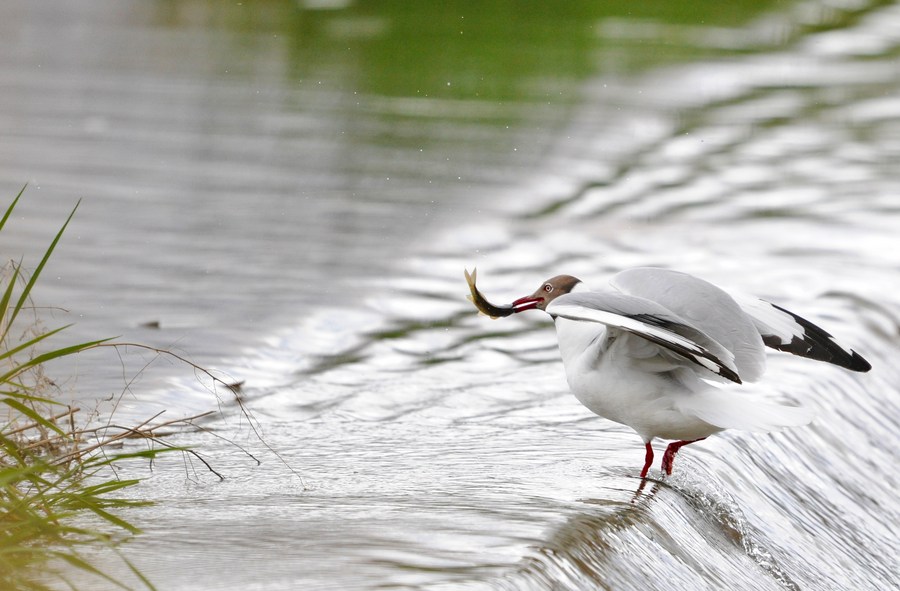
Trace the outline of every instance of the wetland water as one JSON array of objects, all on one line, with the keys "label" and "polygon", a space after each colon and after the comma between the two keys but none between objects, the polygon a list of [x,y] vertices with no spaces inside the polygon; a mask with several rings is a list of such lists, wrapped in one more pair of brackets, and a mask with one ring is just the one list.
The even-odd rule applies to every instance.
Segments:
[{"label": "wetland water", "polygon": [[[112,335],[179,350],[244,382],[243,398],[263,436],[296,474],[264,448],[224,394],[221,403],[183,368],[158,360],[126,391],[122,380],[140,372],[147,356],[89,357],[59,370],[61,393],[83,404],[118,395],[117,421],[139,421],[164,408],[168,419],[216,408],[225,416],[205,425],[261,458],[260,466],[235,446],[201,432],[174,439],[199,450],[226,478],[224,482],[179,458],[120,467],[124,476],[147,478],[133,493],[158,502],[126,515],[145,532],[120,548],[160,589],[892,589],[897,578],[898,477],[900,289],[900,8],[888,2],[740,4],[699,3],[687,14],[662,3],[637,14],[630,6],[577,4],[543,14],[511,12],[503,3],[460,3],[447,8],[274,3],[222,6],[216,2],[15,3],[0,8],[5,47],[0,60],[0,178],[10,198],[27,179],[31,184],[4,240],[4,256],[37,253],[79,197],[84,202],[35,293],[41,304],[66,308],[48,313],[48,324],[76,321],[71,339]],[[621,267],[671,266],[773,301],[816,321],[872,361],[873,372],[863,375],[776,354],[758,395],[808,405],[819,415],[809,427],[771,434],[728,432],[682,451],[673,477],[635,494],[644,447],[632,432],[591,415],[568,393],[551,325],[540,313],[493,321],[476,315],[466,300],[462,268],[478,265],[482,291],[498,303],[529,293],[547,276],[565,271],[597,285]],[[126,567],[101,552],[101,565],[127,580]]]}]

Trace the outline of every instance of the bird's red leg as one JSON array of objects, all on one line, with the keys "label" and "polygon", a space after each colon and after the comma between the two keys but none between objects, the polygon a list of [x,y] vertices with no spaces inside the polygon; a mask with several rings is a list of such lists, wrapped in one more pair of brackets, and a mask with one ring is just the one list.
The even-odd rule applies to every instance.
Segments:
[{"label": "bird's red leg", "polygon": [[669,444],[667,447],[662,460],[662,468],[666,475],[672,475],[674,457],[681,447],[705,439],[705,437],[699,439],[684,441],[686,440],[677,441]]},{"label": "bird's red leg", "polygon": [[645,462],[640,475],[642,478],[646,478],[648,471],[652,464],[654,457],[654,453],[650,442],[646,442],[645,445],[646,447]]}]

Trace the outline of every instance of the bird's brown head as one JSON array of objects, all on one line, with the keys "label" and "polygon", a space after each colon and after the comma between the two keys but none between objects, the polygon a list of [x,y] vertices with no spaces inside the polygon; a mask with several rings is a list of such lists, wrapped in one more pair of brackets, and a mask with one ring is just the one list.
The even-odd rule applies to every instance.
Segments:
[{"label": "bird's brown head", "polygon": [[546,280],[533,294],[515,300],[512,304],[516,312],[520,312],[533,309],[544,310],[549,303],[559,296],[569,293],[581,280],[569,275],[559,275]]}]

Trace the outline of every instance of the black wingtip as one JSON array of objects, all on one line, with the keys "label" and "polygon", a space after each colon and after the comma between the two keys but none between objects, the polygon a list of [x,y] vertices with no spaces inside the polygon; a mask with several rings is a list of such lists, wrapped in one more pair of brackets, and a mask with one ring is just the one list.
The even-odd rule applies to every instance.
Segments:
[{"label": "black wingtip", "polygon": [[719,374],[737,384],[742,384],[742,381],[737,373],[731,370],[724,366],[720,365],[720,369]]},{"label": "black wingtip", "polygon": [[848,364],[843,366],[847,369],[859,372],[869,372],[872,368],[870,363],[856,352],[851,350],[851,355]]},{"label": "black wingtip", "polygon": [[868,372],[871,368],[871,364],[865,359],[853,350],[843,348],[835,342],[831,334],[802,317],[774,304],[769,304],[774,308],[790,316],[803,330],[802,334],[794,336],[790,342],[784,343],[777,337],[770,335],[764,335],[763,340],[766,345],[772,348],[800,356],[833,364],[852,371],[861,372]]}]

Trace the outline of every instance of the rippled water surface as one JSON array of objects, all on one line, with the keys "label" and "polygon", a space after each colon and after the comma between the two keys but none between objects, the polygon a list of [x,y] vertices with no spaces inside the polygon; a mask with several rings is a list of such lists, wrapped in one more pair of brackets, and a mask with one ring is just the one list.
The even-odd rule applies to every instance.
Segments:
[{"label": "rippled water surface", "polygon": [[[132,494],[157,502],[126,515],[145,532],[120,548],[160,589],[892,589],[898,576],[900,505],[896,499],[900,412],[896,359],[900,334],[900,8],[893,3],[819,1],[676,10],[665,4],[641,10],[574,3],[546,14],[510,14],[494,3],[424,9],[344,3],[222,5],[193,1],[83,4],[11,2],[0,9],[5,48],[0,57],[0,179],[9,197],[31,182],[3,243],[4,256],[37,255],[79,197],[82,204],[36,294],[53,324],[76,320],[70,339],[111,335],[175,349],[244,383],[242,394],[253,420],[241,415],[228,392],[211,392],[183,367],[134,351],[118,356],[87,356],[61,371],[60,391],[83,407],[113,395],[119,422],[140,421],[165,408],[169,419],[211,409],[221,411],[203,431],[171,439],[196,448],[226,479],[221,482],[188,456],[120,467],[123,475],[147,478]],[[462,270],[478,265],[481,288],[496,302],[527,294],[545,277],[566,271],[598,286],[617,270],[641,264],[677,268],[778,303],[821,324],[873,362],[867,375],[774,353],[758,396],[810,406],[818,417],[809,427],[769,434],[726,432],[682,451],[673,477],[638,488],[643,445],[631,431],[591,415],[568,393],[551,324],[541,313],[490,321],[466,303]],[[127,581],[131,576],[116,557],[98,550],[99,563]]]}]

